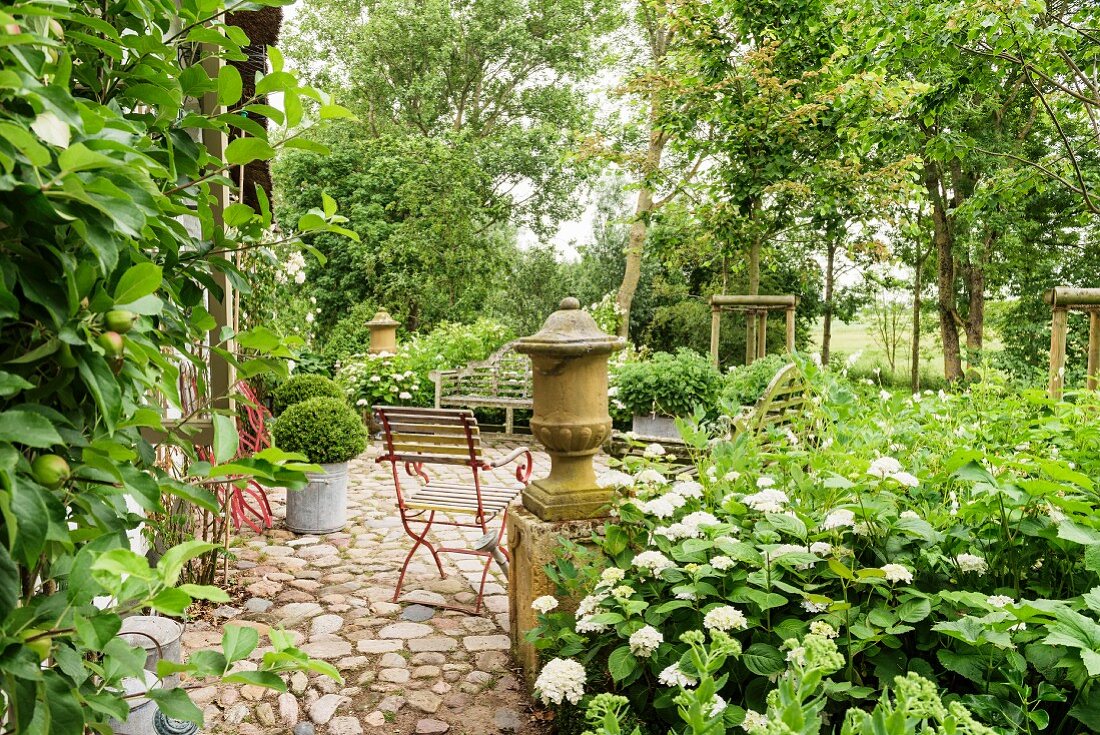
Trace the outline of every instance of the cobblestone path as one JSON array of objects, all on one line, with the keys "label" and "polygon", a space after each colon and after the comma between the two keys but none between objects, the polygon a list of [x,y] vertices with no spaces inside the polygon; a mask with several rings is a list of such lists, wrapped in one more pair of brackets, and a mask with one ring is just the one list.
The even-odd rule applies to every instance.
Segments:
[{"label": "cobblestone path", "polygon": [[[320,536],[295,536],[282,525],[284,492],[271,493],[277,526],[260,536],[244,529],[235,541],[236,567],[230,579],[248,591],[240,607],[224,606],[213,611],[218,622],[191,622],[184,637],[185,657],[190,651],[219,645],[222,624],[255,626],[262,636],[254,660],[261,658],[268,628],[280,625],[295,632],[302,650],[336,665],[344,679],[342,684],[325,677],[296,673],[289,678],[289,691],[282,694],[252,686],[203,687],[190,693],[205,713],[205,733],[355,735],[362,733],[486,735],[493,733],[534,733],[545,729],[530,722],[530,702],[517,679],[509,649],[506,580],[494,563],[481,616],[415,605],[416,600],[472,607],[482,566],[478,558],[441,554],[448,578],[440,579],[428,552],[421,549],[410,565],[401,601],[391,602],[401,562],[412,545],[398,519],[389,468],[375,464],[376,446],[351,463],[348,493],[348,527],[342,532]],[[434,535],[452,545],[471,545],[482,533],[445,528]],[[534,477],[545,476],[549,467],[547,455],[536,453]],[[498,443],[488,453],[506,452],[513,444]],[[444,472],[459,480],[461,469],[446,468]],[[507,481],[507,471],[500,472],[498,483]]]}]

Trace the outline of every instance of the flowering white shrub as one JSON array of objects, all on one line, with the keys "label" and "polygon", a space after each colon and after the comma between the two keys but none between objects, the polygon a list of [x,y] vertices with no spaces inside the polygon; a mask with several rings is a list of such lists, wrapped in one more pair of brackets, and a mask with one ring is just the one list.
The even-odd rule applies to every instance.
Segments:
[{"label": "flowering white shrub", "polygon": [[[1005,394],[990,387],[989,395],[921,395],[919,400],[898,397],[885,406],[875,391],[837,405],[821,401],[837,431],[816,436],[811,451],[793,450],[777,430],[764,452],[751,443],[712,440],[693,477],[672,476],[659,459],[628,466],[634,476],[622,485],[614,520],[598,540],[604,559],[563,567],[589,594],[574,620],[549,624],[532,635],[553,654],[576,656],[597,665],[639,707],[638,718],[661,723],[690,708],[705,720],[717,711],[720,729],[742,724],[756,735],[785,732],[762,692],[784,686],[783,670],[808,670],[817,661],[837,662],[834,692],[856,689],[865,702],[879,700],[897,672],[911,666],[952,684],[954,695],[982,697],[990,686],[1003,696],[1033,697],[1038,685],[1059,695],[1035,705],[1055,722],[1077,722],[1071,703],[1080,695],[1065,667],[1038,667],[1030,657],[1047,656],[1083,673],[1091,642],[1071,631],[1095,630],[1100,614],[1083,598],[1095,588],[1100,559],[1090,548],[1100,536],[1100,511],[1094,484],[1100,473],[1100,453],[1084,407],[1061,403],[1059,410],[1075,418],[1051,420],[1049,402],[1004,408]],[[738,663],[707,675],[699,641],[719,634],[746,648]],[[844,719],[839,697],[822,703],[836,729]],[[985,709],[1003,731],[1014,731],[1003,707]],[[992,434],[976,446],[960,444],[959,431],[973,442],[977,426]],[[982,411],[1000,416],[1011,410],[1004,423],[984,421]],[[1061,645],[1045,642],[1056,624]],[[733,705],[716,708],[719,696]]]},{"label": "flowering white shrub", "polygon": [[534,687],[536,695],[545,704],[561,704],[564,700],[576,705],[584,694],[584,686],[586,682],[586,673],[583,665],[571,659],[555,658],[545,664],[537,678]]},{"label": "flowering white shrub", "polygon": [[651,626],[647,625],[631,634],[628,641],[630,650],[635,656],[642,657],[649,657],[664,641],[663,635],[656,629]]},{"label": "flowering white shrub", "polygon": [[555,597],[548,595],[544,595],[532,601],[531,608],[540,613],[545,614],[558,607],[559,602]]}]

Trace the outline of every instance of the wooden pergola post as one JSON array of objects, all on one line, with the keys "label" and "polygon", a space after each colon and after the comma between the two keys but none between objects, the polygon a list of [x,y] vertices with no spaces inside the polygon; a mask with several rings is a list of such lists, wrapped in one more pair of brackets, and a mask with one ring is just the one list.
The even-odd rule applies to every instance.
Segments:
[{"label": "wooden pergola post", "polygon": [[1066,349],[1068,314],[1068,308],[1062,307],[1057,307],[1053,309],[1050,356],[1050,372],[1048,392],[1052,398],[1061,398],[1063,392]]},{"label": "wooden pergola post", "polygon": [[[208,292],[208,309],[217,324],[210,332],[210,346],[219,344],[224,327],[236,328],[232,306],[234,302],[233,289],[224,271],[214,271],[212,278],[222,292],[220,300],[214,292]],[[213,404],[216,408],[227,409],[232,408],[232,402],[229,397],[230,389],[236,380],[232,365],[212,349],[207,354],[209,370],[209,395],[215,397]],[[202,129],[202,140],[210,154],[216,160],[223,160],[227,143],[225,134],[219,130]],[[228,204],[229,193],[225,186],[215,183],[210,183],[210,192],[214,200],[211,204],[212,215],[217,225],[222,226],[223,213]],[[217,49],[211,46],[203,48],[209,55],[201,62],[211,79],[217,79],[223,61],[214,55]],[[213,114],[219,110],[217,90],[205,93],[199,103],[204,114]],[[234,344],[230,341],[221,346],[228,352],[234,351]]]},{"label": "wooden pergola post", "polygon": [[1089,313],[1089,332],[1087,378],[1087,390],[1096,390],[1100,376],[1100,309],[1091,309]]},{"label": "wooden pergola post", "polygon": [[1087,376],[1087,389],[1096,390],[1100,381],[1100,288],[1077,288],[1055,287],[1044,294],[1043,298],[1052,308],[1052,320],[1050,358],[1050,371],[1048,391],[1051,398],[1060,399],[1064,392],[1068,313],[1072,309],[1089,312],[1089,330]]},{"label": "wooden pergola post", "polygon": [[711,333],[710,334],[710,353],[712,362],[715,368],[719,367],[719,352],[720,330],[721,308],[712,305]]},{"label": "wooden pergola post", "polygon": [[755,360],[757,356],[756,351],[757,343],[754,325],[755,315],[754,311],[746,311],[746,337],[745,360],[745,365],[751,365]]},{"label": "wooden pergola post", "polygon": [[795,309],[792,307],[785,310],[786,342],[786,349],[788,353],[794,353],[795,349],[795,329],[796,323],[795,319],[796,315]]},{"label": "wooden pergola post", "polygon": [[766,355],[767,349],[767,324],[768,312],[764,310],[757,313],[757,357],[762,358]]}]

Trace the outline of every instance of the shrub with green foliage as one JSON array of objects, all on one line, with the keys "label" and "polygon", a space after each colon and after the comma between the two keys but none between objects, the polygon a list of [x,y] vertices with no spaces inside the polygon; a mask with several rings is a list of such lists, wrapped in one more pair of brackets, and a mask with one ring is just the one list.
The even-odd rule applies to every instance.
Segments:
[{"label": "shrub with green foliage", "polygon": [[777,354],[770,354],[748,365],[732,368],[725,377],[721,395],[721,400],[731,406],[748,406],[754,404],[763,394],[768,385],[778,371],[790,361],[789,357]]},{"label": "shrub with green foliage", "polygon": [[[583,669],[561,664],[588,694],[623,693],[647,731],[697,735],[699,721],[681,722],[685,710],[700,704],[725,729],[741,726],[751,734],[816,733],[820,730],[778,727],[810,700],[782,685],[785,670],[801,666],[815,634],[836,642],[844,662],[830,668],[823,694],[804,692],[823,716],[821,733],[883,733],[850,709],[872,710],[911,671],[944,690],[948,715],[960,705],[1000,733],[1100,733],[1100,513],[1100,436],[1094,420],[1098,397],[1082,391],[1067,402],[1051,401],[1042,390],[1016,392],[988,371],[963,392],[893,395],[806,362],[801,364],[816,397],[792,432],[755,437],[688,427],[685,436],[699,472],[688,480],[677,466],[637,458],[600,479],[623,489],[616,516],[596,538],[602,556],[572,544],[550,572],[564,594],[587,593],[574,614],[544,602],[540,625],[528,636],[546,657],[573,658]],[[690,638],[721,631],[735,639],[743,654],[714,673],[712,696],[702,697],[705,676]]]},{"label": "shrub with green foliage", "polygon": [[491,319],[482,318],[471,324],[445,323],[429,333],[415,336],[400,346],[397,355],[358,354],[345,360],[336,374],[336,380],[355,404],[363,407],[375,405],[431,405],[434,401],[433,384],[429,376],[432,371],[455,369],[486,358],[515,336],[511,329]]},{"label": "shrub with green foliage", "polygon": [[325,368],[335,373],[339,365],[351,356],[368,352],[370,345],[370,329],[367,325],[372,319],[377,310],[372,302],[363,302],[357,304],[325,334],[320,353]]},{"label": "shrub with green foliage", "polygon": [[332,464],[345,462],[359,455],[366,448],[367,432],[361,417],[347,403],[343,398],[320,396],[295,403],[287,408],[274,423],[272,433],[276,446],[285,451],[302,453],[312,462],[320,464]]},{"label": "shrub with green foliage", "polygon": [[[225,296],[222,283],[249,288],[235,255],[270,244],[274,223],[262,189],[254,210],[234,188],[239,166],[272,158],[281,147],[300,145],[305,112],[320,120],[348,114],[317,90],[301,86],[274,49],[267,50],[269,66],[252,67],[258,92],[282,98],[278,110],[243,92],[241,72],[227,61],[245,59],[250,42],[241,28],[225,23],[225,1],[130,0],[121,3],[47,2],[5,3],[0,12],[0,374],[0,731],[6,734],[110,733],[109,719],[129,716],[125,680],[143,676],[146,653],[117,636],[123,617],[140,611],[179,618],[188,616],[196,599],[229,603],[226,591],[187,579],[192,563],[217,552],[221,540],[191,538],[164,550],[154,566],[131,540],[143,524],[153,535],[163,531],[169,508],[224,517],[226,502],[212,491],[229,475],[269,486],[301,487],[308,467],[275,448],[241,459],[236,416],[220,405],[236,395],[236,384],[216,386],[201,369],[193,384],[196,401],[180,395],[181,368],[224,359],[241,380],[285,368],[291,348],[267,325],[241,331],[219,326],[206,307]],[[334,665],[309,659],[289,634],[273,627],[263,657],[252,655],[259,641],[255,629],[226,625],[220,650],[207,650],[166,672],[285,690],[284,673],[304,669],[340,678]],[[280,224],[282,243],[299,249],[298,231],[339,232],[332,200],[319,197],[322,209]],[[202,722],[203,712],[189,700],[186,688],[156,686],[147,693],[165,715]],[[210,452],[200,462],[193,434],[198,419],[211,424]],[[187,472],[171,472],[158,461],[166,452]],[[240,132],[223,148],[206,144]],[[236,664],[252,658],[251,671]],[[268,117],[266,129],[253,116]]]},{"label": "shrub with green foliage", "polygon": [[626,408],[636,414],[657,414],[675,416],[689,415],[700,405],[709,412],[715,408],[722,382],[722,376],[707,357],[683,348],[674,354],[660,352],[643,361],[625,363],[618,370],[616,379],[618,390],[616,397]]},{"label": "shrub with green foliage", "polygon": [[282,414],[288,407],[306,400],[318,397],[338,398],[342,400],[346,399],[345,393],[338,384],[324,375],[308,374],[296,374],[274,389],[272,396],[273,412],[277,415]]}]

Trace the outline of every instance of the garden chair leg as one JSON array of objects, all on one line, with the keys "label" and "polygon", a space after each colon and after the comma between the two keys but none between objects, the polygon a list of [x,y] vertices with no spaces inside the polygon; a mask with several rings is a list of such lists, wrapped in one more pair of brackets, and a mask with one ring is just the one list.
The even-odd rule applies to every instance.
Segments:
[{"label": "garden chair leg", "polygon": [[407,571],[408,566],[417,549],[423,544],[430,552],[434,559],[441,578],[446,578],[438,552],[430,542],[426,541],[426,537],[429,532],[434,521],[435,512],[433,510],[426,521],[419,521],[425,523],[423,530],[418,536],[410,526],[409,521],[402,511],[402,523],[408,535],[414,539],[414,543],[404,561],[392,601],[396,603],[399,597]]}]

